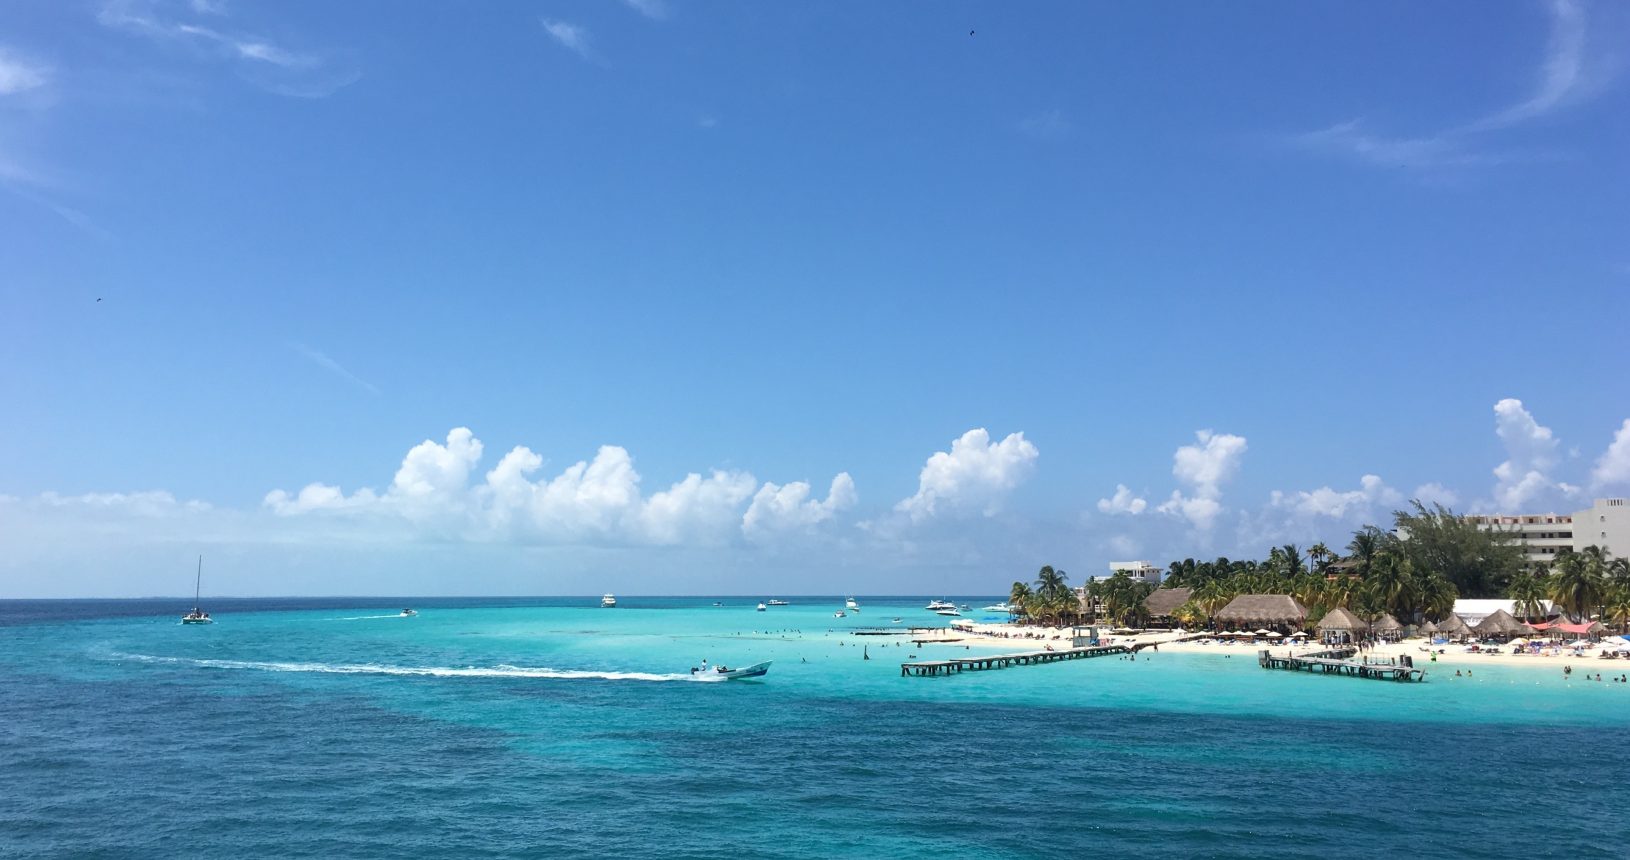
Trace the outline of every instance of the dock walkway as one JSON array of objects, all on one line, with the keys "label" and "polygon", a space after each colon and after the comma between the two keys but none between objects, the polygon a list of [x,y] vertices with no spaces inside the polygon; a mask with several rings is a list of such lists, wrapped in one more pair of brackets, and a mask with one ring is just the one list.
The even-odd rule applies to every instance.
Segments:
[{"label": "dock walkway", "polygon": [[1401,662],[1371,663],[1353,659],[1357,652],[1356,648],[1337,648],[1303,655],[1276,656],[1265,650],[1259,651],[1259,665],[1264,668],[1334,674],[1378,680],[1388,680],[1398,682],[1424,682],[1426,671],[1414,668],[1407,655]]},{"label": "dock walkway", "polygon": [[1104,645],[1051,651],[1042,651],[967,657],[945,660],[905,662],[901,664],[901,676],[930,677],[955,674],[967,671],[980,671],[1006,668],[1010,666],[1036,665],[1070,660],[1085,659],[1116,654],[1134,654],[1139,646]]}]

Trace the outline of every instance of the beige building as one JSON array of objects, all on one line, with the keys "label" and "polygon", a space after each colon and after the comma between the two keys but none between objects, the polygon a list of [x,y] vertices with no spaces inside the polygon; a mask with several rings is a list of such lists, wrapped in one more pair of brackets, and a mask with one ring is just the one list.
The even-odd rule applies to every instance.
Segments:
[{"label": "beige building", "polygon": [[1563,550],[1579,551],[1590,545],[1600,546],[1614,557],[1630,556],[1630,500],[1619,498],[1595,499],[1592,507],[1572,514],[1478,515],[1466,517],[1469,521],[1486,530],[1498,530],[1510,533],[1525,546],[1528,563],[1550,563]]}]

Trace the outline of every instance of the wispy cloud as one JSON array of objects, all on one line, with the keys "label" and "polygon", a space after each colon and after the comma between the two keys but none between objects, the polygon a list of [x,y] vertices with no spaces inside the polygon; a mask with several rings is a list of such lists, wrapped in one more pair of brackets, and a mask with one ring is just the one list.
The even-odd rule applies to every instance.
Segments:
[{"label": "wispy cloud", "polygon": [[33,90],[43,87],[49,82],[51,71],[48,67],[25,60],[8,48],[0,47],[0,96],[8,96]]},{"label": "wispy cloud", "polygon": [[294,350],[309,360],[353,384],[375,395],[381,394],[380,390],[374,385],[355,375],[326,354],[305,344],[296,342],[288,345]]},{"label": "wispy cloud", "polygon": [[623,0],[627,5],[646,17],[658,20],[666,19],[671,11],[665,0]]},{"label": "wispy cloud", "polygon": [[[263,37],[171,19],[161,14],[159,5],[139,0],[110,0],[99,9],[98,20],[103,26],[164,42],[187,44],[208,49],[215,56],[246,64],[246,77],[269,91],[285,95],[310,98],[327,96],[360,78],[357,72],[331,69],[322,57],[311,54],[292,51]],[[224,5],[213,0],[194,0],[190,5],[193,12],[222,18],[226,15]],[[249,74],[256,67],[267,71]]]},{"label": "wispy cloud", "polygon": [[1533,121],[1583,100],[1606,79],[1592,74],[1587,62],[1588,30],[1585,10],[1574,0],[1550,0],[1551,34],[1538,73],[1538,83],[1533,93],[1523,100],[1463,124],[1423,135],[1409,136],[1389,135],[1370,130],[1361,119],[1348,120],[1319,130],[1294,136],[1291,142],[1303,148],[1342,155],[1380,166],[1418,168],[1487,166],[1507,162],[1534,159],[1534,154],[1489,149],[1483,135]]},{"label": "wispy cloud", "polygon": [[561,45],[585,58],[592,57],[588,29],[582,26],[559,20],[541,19],[541,23],[548,35]]}]

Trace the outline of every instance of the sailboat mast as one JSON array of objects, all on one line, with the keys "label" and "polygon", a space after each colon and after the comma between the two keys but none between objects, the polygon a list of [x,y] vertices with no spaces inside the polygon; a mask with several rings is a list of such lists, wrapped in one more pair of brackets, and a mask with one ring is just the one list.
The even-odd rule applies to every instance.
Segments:
[{"label": "sailboat mast", "polygon": [[201,564],[202,558],[200,554],[198,561],[198,565],[197,574],[195,580],[195,610],[198,606],[201,594]]}]

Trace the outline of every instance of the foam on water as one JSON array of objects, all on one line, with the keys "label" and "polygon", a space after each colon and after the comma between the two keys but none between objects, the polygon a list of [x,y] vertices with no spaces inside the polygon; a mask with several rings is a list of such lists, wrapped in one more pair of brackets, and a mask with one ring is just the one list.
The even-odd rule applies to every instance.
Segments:
[{"label": "foam on water", "polygon": [[215,669],[356,675],[418,676],[456,678],[521,678],[663,682],[675,681],[707,683],[727,680],[717,676],[697,673],[669,674],[594,671],[500,665],[488,667],[395,666],[375,664],[336,664],[301,662],[278,662],[188,658],[150,655],[115,653],[111,659],[160,664],[183,665]]}]

